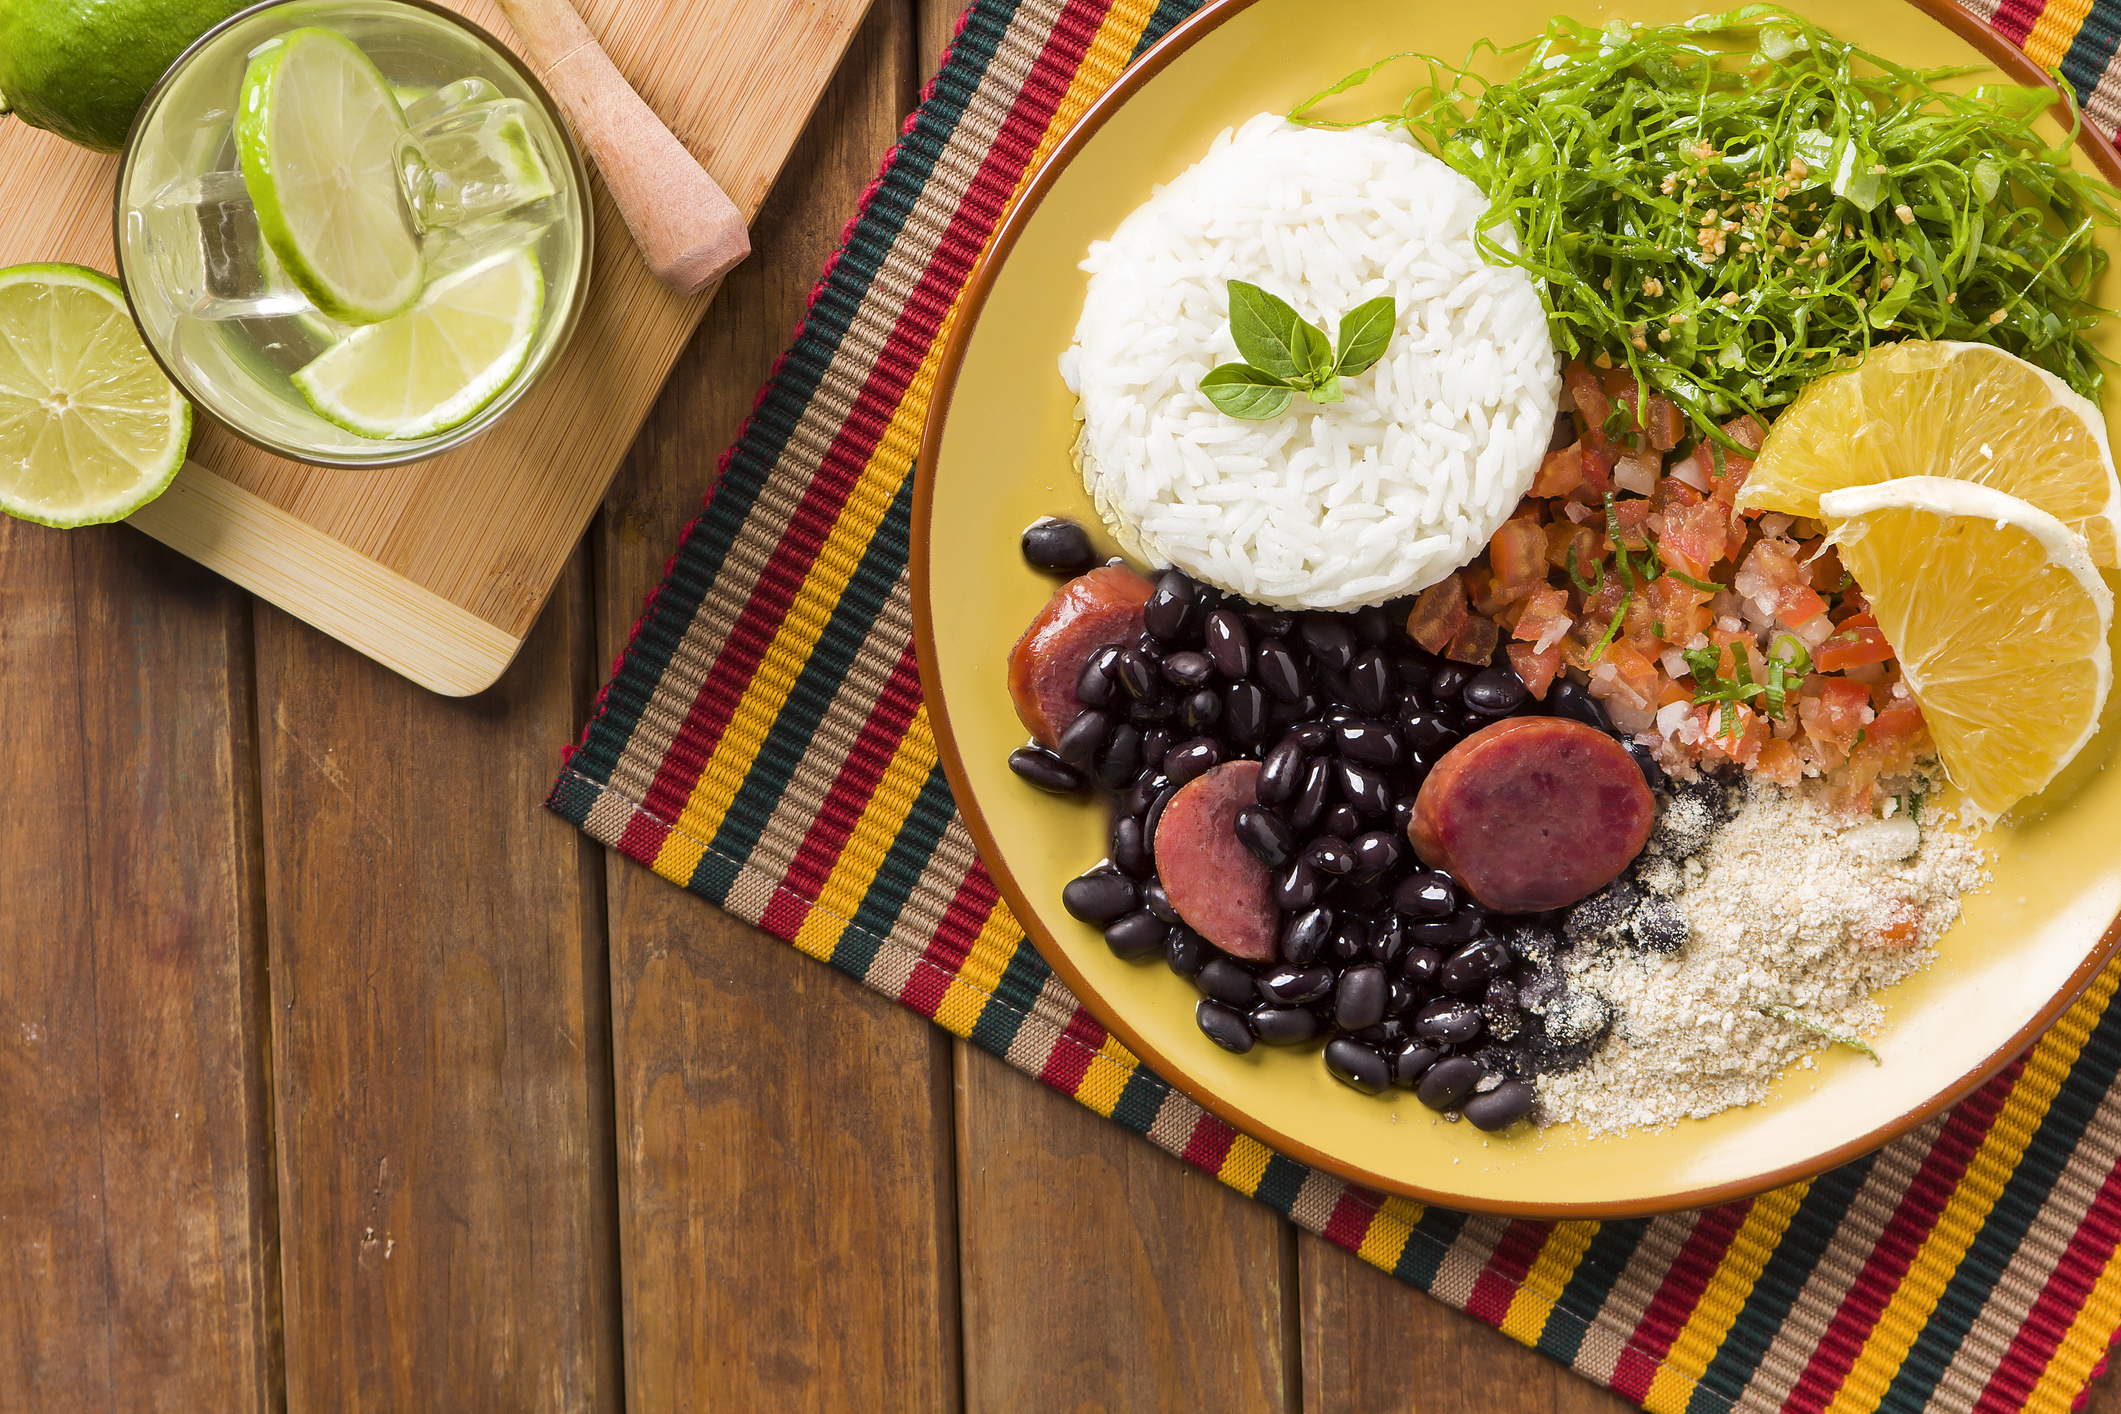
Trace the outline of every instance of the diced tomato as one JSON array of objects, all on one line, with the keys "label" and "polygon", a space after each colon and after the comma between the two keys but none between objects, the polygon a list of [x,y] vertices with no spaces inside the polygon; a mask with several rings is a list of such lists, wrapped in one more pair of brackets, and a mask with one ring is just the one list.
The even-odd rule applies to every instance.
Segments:
[{"label": "diced tomato", "polygon": [[1659,542],[1659,557],[1668,567],[1698,579],[1707,579],[1712,566],[1723,556],[1726,538],[1726,520],[1724,511],[1713,502],[1702,505],[1668,510],[1665,516],[1665,532]]},{"label": "diced tomato", "polygon": [[1468,615],[1443,651],[1443,656],[1454,661],[1485,667],[1489,664],[1500,641],[1500,630],[1492,620],[1476,615]]},{"label": "diced tomato", "polygon": [[1534,518],[1519,516],[1504,523],[1489,542],[1487,558],[1499,584],[1497,597],[1506,600],[1524,597],[1533,587],[1545,585],[1548,567],[1546,560],[1546,530]]},{"label": "diced tomato", "polygon": [[[1754,464],[1751,458],[1734,452],[1717,444],[1721,451],[1722,472],[1719,476],[1715,466],[1716,454],[1712,450],[1704,459],[1708,467],[1712,490],[1712,499],[1722,506],[1728,515]],[[1765,441],[1765,428],[1749,415],[1724,424],[1723,430],[1741,446],[1756,452]]]},{"label": "diced tomato", "polygon": [[1654,658],[1659,649],[1660,636],[1655,630],[1656,615],[1647,593],[1637,593],[1629,600],[1623,623],[1623,633],[1626,639],[1637,651]]},{"label": "diced tomato", "polygon": [[1766,681],[1765,657],[1760,651],[1752,631],[1743,627],[1735,630],[1712,627],[1708,632],[1711,645],[1724,650],[1718,657],[1717,675],[1727,678],[1736,677],[1739,657],[1744,657],[1750,682],[1759,683]]},{"label": "diced tomato", "polygon": [[1513,642],[1508,647],[1509,660],[1514,671],[1535,699],[1543,701],[1562,662],[1562,650],[1558,641],[1542,651],[1529,642]]},{"label": "diced tomato", "polygon": [[1664,678],[1657,696],[1657,705],[1661,707],[1677,702],[1690,701],[1693,695],[1692,689],[1673,679]]},{"label": "diced tomato", "polygon": [[1611,403],[1593,370],[1580,360],[1570,362],[1564,371],[1565,390],[1585,424],[1584,444],[1588,447],[1602,447],[1604,443],[1604,429],[1611,410]]},{"label": "diced tomato", "polygon": [[1895,897],[1887,899],[1871,911],[1865,926],[1858,931],[1859,940],[1869,946],[1892,950],[1903,950],[1919,943],[1923,917],[1922,910],[1909,899]]},{"label": "diced tomato", "polygon": [[1581,444],[1584,448],[1580,460],[1580,469],[1584,487],[1601,495],[1614,489],[1614,454],[1606,447],[1593,444],[1588,433]]},{"label": "diced tomato", "polygon": [[1800,784],[1803,774],[1802,765],[1794,749],[1788,741],[1770,738],[1762,743],[1754,768],[1755,772],[1786,787],[1793,788]]},{"label": "diced tomato", "polygon": [[1596,579],[1597,566],[1609,547],[1601,534],[1587,526],[1576,525],[1564,520],[1555,522],[1546,527],[1547,559],[1550,565],[1567,572],[1573,563],[1575,573],[1587,579]]},{"label": "diced tomato", "polygon": [[[1657,695],[1659,674],[1656,663],[1638,651],[1624,636],[1610,644],[1599,661],[1614,666],[1619,685],[1635,698],[1638,705],[1647,707],[1653,704]],[[1597,695],[1599,679],[1594,676],[1592,691]]]},{"label": "diced tomato", "polygon": [[1472,608],[1476,614],[1493,617],[1501,607],[1501,600],[1497,597],[1498,579],[1489,566],[1477,561],[1459,573]]},{"label": "diced tomato", "polygon": [[1551,587],[1541,587],[1533,591],[1525,602],[1525,608],[1513,626],[1513,633],[1516,638],[1535,644],[1546,641],[1550,646],[1565,633],[1573,621],[1567,610],[1568,594],[1563,590]]},{"label": "diced tomato", "polygon": [[[1873,717],[1868,694],[1862,684],[1846,679],[1815,679],[1809,679],[1797,703],[1800,723],[1807,736],[1824,751],[1827,761],[1837,761],[1844,756]],[[1813,682],[1819,683],[1819,691],[1813,693]]]},{"label": "diced tomato", "polygon": [[1782,592],[1776,614],[1782,622],[1793,626],[1805,624],[1825,612],[1825,600],[1808,585],[1799,584],[1786,587]]},{"label": "diced tomato", "polygon": [[1834,623],[1837,629],[1851,630],[1867,627],[1877,627],[1877,620],[1867,605],[1851,608],[1845,605],[1843,616]]},{"label": "diced tomato", "polygon": [[1821,672],[1835,672],[1862,665],[1887,661],[1895,655],[1880,629],[1870,626],[1861,626],[1853,628],[1842,628],[1820,645],[1813,655],[1814,666]]},{"label": "diced tomato", "polygon": [[1648,401],[1648,415],[1646,427],[1651,446],[1659,451],[1670,451],[1677,445],[1683,434],[1683,421],[1677,405],[1670,399],[1662,395],[1652,395]]},{"label": "diced tomato", "polygon": [[1648,543],[1646,523],[1653,510],[1651,502],[1646,499],[1630,499],[1614,502],[1612,523],[1608,525],[1607,534],[1611,539],[1633,551],[1641,551]]},{"label": "diced tomato", "polygon": [[1616,459],[1612,475],[1614,487],[1647,497],[1654,491],[1661,473],[1662,464],[1660,455],[1652,449],[1623,451]]},{"label": "diced tomato", "polygon": [[1648,595],[1653,617],[1653,630],[1667,642],[1684,645],[1697,633],[1706,632],[1713,618],[1705,605],[1711,596],[1672,576],[1663,575],[1651,584]]},{"label": "diced tomato", "polygon": [[1933,749],[1926,723],[1912,698],[1901,698],[1877,713],[1850,749],[1847,780],[1837,795],[1837,804],[1851,810],[1866,808],[1871,802],[1874,784],[1879,777],[1905,774],[1917,758]]},{"label": "diced tomato", "polygon": [[1433,654],[1443,654],[1469,617],[1464,586],[1458,576],[1452,575],[1422,591],[1409,614],[1406,632],[1424,649]]},{"label": "diced tomato", "polygon": [[1766,721],[1749,707],[1742,704],[1710,703],[1697,708],[1695,719],[1702,731],[1704,755],[1719,756],[1747,767],[1754,765],[1768,737]]},{"label": "diced tomato", "polygon": [[1844,571],[1835,548],[1829,547],[1819,554],[1820,541],[1813,540],[1800,544],[1800,559],[1809,563],[1809,582],[1812,588],[1823,594],[1831,594],[1840,589]]},{"label": "diced tomato", "polygon": [[1528,494],[1536,498],[1564,496],[1583,485],[1582,457],[1583,447],[1580,441],[1563,448],[1547,452]]}]

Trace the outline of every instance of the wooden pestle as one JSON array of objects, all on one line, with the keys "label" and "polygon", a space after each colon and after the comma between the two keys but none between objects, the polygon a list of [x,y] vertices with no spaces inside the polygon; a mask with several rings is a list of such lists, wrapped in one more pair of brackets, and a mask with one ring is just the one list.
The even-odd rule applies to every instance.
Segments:
[{"label": "wooden pestle", "polygon": [[750,253],[746,224],[732,202],[618,71],[569,0],[498,0],[541,79],[549,87],[605,181],[650,269],[663,284],[686,297],[706,288]]}]

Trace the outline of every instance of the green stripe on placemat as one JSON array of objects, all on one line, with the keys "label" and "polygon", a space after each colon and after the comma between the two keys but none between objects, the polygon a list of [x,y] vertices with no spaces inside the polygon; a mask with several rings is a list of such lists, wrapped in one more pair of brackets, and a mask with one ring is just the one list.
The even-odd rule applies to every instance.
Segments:
[{"label": "green stripe on placemat", "polygon": [[[1877,1154],[1800,1187],[1721,1211],[1605,1224],[1529,1224],[1480,1219],[1359,1191],[1236,1134],[1117,1048],[1059,985],[1002,906],[955,814],[911,670],[906,564],[911,466],[946,311],[1025,174],[1121,69],[1196,7],[1187,0],[980,0],[814,293],[810,311],[675,558],[547,804],[599,840],[915,1009],[1307,1227],[1619,1391],[1661,1410],[2005,1410],[2066,1405],[2082,1388],[2121,1322],[2121,1285],[2107,1274],[2121,1236],[2121,1015],[2105,1015],[2115,976],[2105,976],[2036,1049],[1954,1111]],[[2110,135],[2121,110],[2121,83],[2106,80],[2121,33],[2121,0],[2090,8],[1969,0],[1966,7],[2075,86],[2092,121]],[[2028,1134],[2023,1156],[1981,1155],[1984,1136]],[[1740,1232],[1769,1233],[1765,1250],[1738,1251]]]}]

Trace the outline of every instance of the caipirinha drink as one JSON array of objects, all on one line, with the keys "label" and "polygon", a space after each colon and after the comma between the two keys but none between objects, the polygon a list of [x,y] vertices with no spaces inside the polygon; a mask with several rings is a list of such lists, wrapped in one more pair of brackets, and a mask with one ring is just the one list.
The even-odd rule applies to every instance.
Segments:
[{"label": "caipirinha drink", "polygon": [[451,14],[402,0],[260,6],[207,35],[174,66],[140,113],[127,148],[118,192],[119,249],[127,289],[151,350],[202,408],[248,440],[294,458],[328,464],[383,465],[425,457],[474,435],[504,411],[566,340],[587,281],[590,230],[581,162],[545,91],[488,37]]}]

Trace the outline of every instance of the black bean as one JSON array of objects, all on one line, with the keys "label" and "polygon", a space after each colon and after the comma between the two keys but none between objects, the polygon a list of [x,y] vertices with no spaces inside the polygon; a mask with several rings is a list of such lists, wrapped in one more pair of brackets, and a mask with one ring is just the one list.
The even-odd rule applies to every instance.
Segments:
[{"label": "black bean", "polygon": [[1231,680],[1243,679],[1248,673],[1251,665],[1250,636],[1243,618],[1231,609],[1220,609],[1208,616],[1205,625],[1205,641],[1206,653],[1219,673]]},{"label": "black bean", "polygon": [[1126,648],[1120,654],[1115,670],[1116,679],[1131,697],[1138,700],[1150,697],[1158,691],[1158,670],[1148,655],[1135,648]]},{"label": "black bean", "polygon": [[1393,704],[1393,673],[1390,663],[1382,653],[1371,650],[1357,658],[1346,673],[1351,704],[1361,711],[1373,715],[1385,713]]},{"label": "black bean", "polygon": [[1369,929],[1368,956],[1375,961],[1388,964],[1395,962],[1405,950],[1406,944],[1403,920],[1394,912],[1386,910],[1373,921]]},{"label": "black bean", "polygon": [[1486,913],[1474,907],[1462,905],[1458,911],[1445,917],[1411,921],[1408,926],[1408,935],[1411,940],[1430,945],[1439,946],[1468,942],[1479,935],[1486,925]]},{"label": "black bean", "polygon": [[1543,705],[1548,714],[1578,721],[1602,731],[1611,732],[1613,728],[1604,708],[1589,692],[1585,686],[1565,678],[1556,678]]},{"label": "black bean", "polygon": [[1391,980],[1386,1008],[1389,1015],[1396,1017],[1410,1009],[1419,999],[1420,989],[1404,977],[1396,977]]},{"label": "black bean", "polygon": [[1301,1044],[1317,1035],[1319,1020],[1313,1012],[1303,1007],[1280,1007],[1262,1004],[1249,1013],[1250,1027],[1262,1043],[1284,1046]]},{"label": "black bean", "polygon": [[1498,976],[1489,981],[1483,995],[1482,1006],[1492,1028],[1497,1016],[1512,1016],[1519,1007],[1519,995],[1516,985],[1507,978]]},{"label": "black bean", "polygon": [[1305,721],[1292,726],[1284,739],[1296,742],[1306,755],[1318,753],[1331,744],[1334,738],[1332,725],[1322,721]]},{"label": "black bean", "polygon": [[1400,737],[1404,745],[1413,750],[1434,755],[1439,754],[1457,741],[1459,734],[1453,725],[1436,709],[1426,707],[1413,711],[1402,709],[1399,719]]},{"label": "black bean", "polygon": [[1382,770],[1343,758],[1334,762],[1335,782],[1343,799],[1359,811],[1375,817],[1390,815],[1393,794],[1389,780]]},{"label": "black bean", "polygon": [[1365,1094],[1379,1094],[1390,1087],[1390,1070],[1383,1056],[1371,1047],[1347,1037],[1339,1037],[1327,1043],[1323,1060],[1327,1069],[1336,1079]]},{"label": "black bean", "polygon": [[1087,769],[1113,726],[1113,719],[1107,712],[1093,708],[1080,711],[1060,735],[1055,752],[1064,762],[1079,769]]},{"label": "black bean", "polygon": [[1100,783],[1115,793],[1125,788],[1141,774],[1144,733],[1132,724],[1120,724],[1112,733],[1105,746],[1097,767],[1097,777]]},{"label": "black bean", "polygon": [[1211,689],[1204,689],[1187,696],[1181,705],[1179,721],[1185,730],[1195,733],[1205,732],[1215,724],[1222,714],[1223,702],[1221,695]]},{"label": "black bean", "polygon": [[1163,694],[1134,701],[1127,709],[1128,720],[1146,727],[1171,721],[1178,713],[1178,703],[1176,699]]},{"label": "black bean", "polygon": [[1406,848],[1401,837],[1389,831],[1376,830],[1359,835],[1353,843],[1358,875],[1371,878],[1380,878],[1398,865]]},{"label": "black bean", "polygon": [[1438,950],[1424,946],[1413,946],[1408,948],[1401,962],[1401,975],[1416,986],[1425,986],[1434,982],[1440,971],[1443,958]]},{"label": "black bean", "polygon": [[[1355,636],[1360,643],[1372,646],[1383,644],[1391,640],[1399,625],[1383,607],[1369,606],[1356,612],[1351,622]],[[1405,621],[1403,614],[1398,622]]]},{"label": "black bean", "polygon": [[1071,521],[1053,517],[1045,517],[1035,522],[1022,533],[1021,546],[1025,559],[1036,568],[1052,572],[1072,574],[1088,570],[1096,564],[1096,554],[1087,534],[1081,526]]},{"label": "black bean", "polygon": [[1264,740],[1268,733],[1270,724],[1269,702],[1266,694],[1257,683],[1240,681],[1229,688],[1224,703],[1223,713],[1228,732],[1234,741],[1246,745],[1252,745]]},{"label": "black bean", "polygon": [[1139,879],[1146,879],[1154,873],[1154,865],[1146,844],[1143,821],[1121,814],[1115,821],[1111,832],[1109,856],[1113,864],[1123,873]]},{"label": "black bean", "polygon": [[1012,751],[1008,759],[1009,768],[1021,778],[1040,789],[1059,794],[1078,793],[1088,788],[1088,781],[1084,775],[1041,746],[1025,746]]},{"label": "black bean", "polygon": [[1349,844],[1362,833],[1362,818],[1350,805],[1336,804],[1328,808],[1320,820],[1319,831]]},{"label": "black bean", "polygon": [[1355,852],[1343,841],[1328,834],[1317,838],[1304,848],[1302,858],[1321,874],[1335,878],[1344,876],[1355,867]]},{"label": "black bean", "polygon": [[1180,920],[1159,880],[1151,879],[1141,887],[1142,902],[1152,913],[1167,923],[1177,924]]},{"label": "black bean", "polygon": [[1285,702],[1298,702],[1306,696],[1307,682],[1302,663],[1281,639],[1269,639],[1260,643],[1254,657],[1254,671],[1259,682],[1272,695]]},{"label": "black bean", "polygon": [[1104,934],[1108,946],[1115,955],[1127,961],[1144,961],[1163,952],[1170,926],[1143,909],[1126,914],[1106,926]]},{"label": "black bean", "polygon": [[1403,690],[1425,703],[1431,700],[1429,692],[1436,663],[1424,655],[1410,652],[1394,657],[1394,667],[1397,678]]},{"label": "black bean", "polygon": [[1375,766],[1390,766],[1398,763],[1404,754],[1404,745],[1397,731],[1376,720],[1353,718],[1335,727],[1335,747],[1341,755],[1356,761]]},{"label": "black bean", "polygon": [[1305,615],[1299,625],[1300,638],[1321,666],[1336,672],[1344,671],[1352,663],[1354,655],[1354,637],[1347,619],[1343,615],[1314,613]]},{"label": "black bean", "polygon": [[1142,733],[1142,765],[1146,768],[1159,768],[1163,758],[1174,738],[1170,730],[1162,727],[1153,727]]},{"label": "black bean", "polygon": [[1370,926],[1367,920],[1358,915],[1343,911],[1330,939],[1329,954],[1336,961],[1344,965],[1355,965],[1367,958]]},{"label": "black bean", "polygon": [[1163,763],[1163,769],[1173,782],[1181,785],[1201,775],[1222,761],[1224,753],[1223,745],[1213,737],[1198,736],[1173,746],[1167,751]]},{"label": "black bean", "polygon": [[1299,911],[1313,908],[1322,889],[1317,873],[1305,861],[1298,859],[1291,862],[1275,875],[1273,882],[1274,897],[1277,907],[1285,911]]},{"label": "black bean", "polygon": [[1295,967],[1308,967],[1321,955],[1332,933],[1335,919],[1334,911],[1326,908],[1312,908],[1292,916],[1283,927],[1279,942],[1279,955],[1284,964]]},{"label": "black bean", "polygon": [[1325,812],[1328,792],[1332,781],[1331,763],[1326,758],[1316,757],[1307,762],[1303,779],[1290,812],[1290,822],[1299,831],[1309,831],[1315,827]]},{"label": "black bean", "polygon": [[1421,1037],[1451,1044],[1458,1044],[1473,1039],[1481,1031],[1482,1021],[1478,1007],[1462,998],[1440,997],[1423,1004],[1415,1014],[1415,1032]]},{"label": "black bean", "polygon": [[1256,978],[1257,991],[1265,1001],[1280,1006],[1304,1005],[1324,997],[1334,989],[1335,978],[1331,969],[1321,966],[1300,967],[1281,966]]},{"label": "black bean", "polygon": [[1637,742],[1630,741],[1623,744],[1641,771],[1652,792],[1663,792],[1669,788],[1670,783],[1666,774],[1656,761],[1650,749]]},{"label": "black bean", "polygon": [[1171,785],[1170,779],[1157,769],[1145,767],[1138,775],[1134,783],[1120,803],[1123,812],[1135,816],[1145,816],[1158,797]]},{"label": "black bean", "polygon": [[1403,837],[1409,837],[1416,814],[1417,795],[1401,795],[1393,801],[1392,826],[1395,833]]},{"label": "black bean", "polygon": [[1401,1088],[1413,1089],[1424,1074],[1437,1060],[1439,1053],[1436,1046],[1416,1039],[1407,1041],[1391,1058],[1390,1065],[1393,1082]]},{"label": "black bean", "polygon": [[1472,669],[1462,664],[1447,661],[1433,670],[1428,687],[1431,698],[1440,702],[1455,701],[1472,675]]},{"label": "black bean", "polygon": [[1352,691],[1344,673],[1321,665],[1314,665],[1316,669],[1316,688],[1330,703],[1348,704],[1351,700]]},{"label": "black bean", "polygon": [[1308,694],[1300,700],[1291,702],[1263,694],[1268,705],[1267,722],[1270,729],[1286,729],[1316,716],[1323,706],[1316,694]]},{"label": "black bean", "polygon": [[1506,667],[1491,667],[1476,674],[1467,682],[1462,692],[1462,702],[1468,710],[1490,718],[1506,716],[1523,706],[1530,696],[1526,686],[1514,671]]},{"label": "black bean", "polygon": [[1380,1023],[1385,1016],[1389,985],[1383,966],[1372,963],[1349,968],[1342,975],[1334,991],[1336,1024],[1344,1030],[1357,1030]]},{"label": "black bean", "polygon": [[1301,780],[1305,759],[1302,746],[1292,738],[1285,739],[1265,755],[1255,788],[1257,800],[1270,805],[1283,803],[1294,795]]},{"label": "black bean", "polygon": [[1457,1105],[1469,1095],[1484,1073],[1479,1061],[1463,1056],[1453,1056],[1434,1062],[1421,1077],[1416,1088],[1417,1098],[1432,1109],[1445,1110]]},{"label": "black bean", "polygon": [[1257,1002],[1257,992],[1253,975],[1232,959],[1218,954],[1210,956],[1195,976],[1194,981],[1203,994],[1234,1006],[1248,1008]]},{"label": "black bean", "polygon": [[1196,1007],[1196,1022],[1202,1032],[1213,1042],[1227,1051],[1242,1055],[1252,1050],[1255,1039],[1244,1014],[1234,1007],[1205,997]]},{"label": "black bean", "polygon": [[1296,631],[1297,618],[1294,614],[1284,611],[1261,608],[1251,608],[1243,614],[1256,640],[1271,638],[1287,638]]},{"label": "black bean", "polygon": [[1289,826],[1269,808],[1253,805],[1240,808],[1234,823],[1234,833],[1253,855],[1270,868],[1276,868],[1286,863],[1295,847],[1295,837]]},{"label": "black bean", "polygon": [[1507,1080],[1494,1089],[1473,1095],[1463,1102],[1463,1112],[1468,1122],[1484,1132],[1496,1132],[1507,1128],[1530,1113],[1536,1098],[1536,1091],[1532,1085],[1522,1080]]},{"label": "black bean", "polygon": [[1439,973],[1438,984],[1449,993],[1467,993],[1484,989],[1487,981],[1504,973],[1513,965],[1514,958],[1506,946],[1494,938],[1480,938],[1447,956]]},{"label": "black bean", "polygon": [[[1189,979],[1195,977],[1212,954],[1212,946],[1198,933],[1187,927],[1181,925],[1171,927],[1166,936],[1164,948],[1166,963],[1175,974]],[[1152,905],[1151,913],[1156,911]]]},{"label": "black bean", "polygon": [[1101,925],[1134,910],[1139,905],[1139,890],[1134,881],[1114,871],[1093,870],[1070,881],[1061,891],[1064,908],[1073,916],[1081,920]]},{"label": "black bean", "polygon": [[1153,855],[1156,836],[1162,815],[1179,788],[1176,783],[1166,785],[1156,798],[1144,816],[1144,838]]},{"label": "black bean", "polygon": [[1196,651],[1188,650],[1171,654],[1163,663],[1161,672],[1167,682],[1189,691],[1198,689],[1208,682],[1213,672],[1213,666],[1206,654]]},{"label": "black bean", "polygon": [[1193,582],[1179,570],[1169,570],[1159,577],[1144,611],[1144,626],[1149,633],[1166,643],[1176,643],[1184,637],[1195,602]]},{"label": "black bean", "polygon": [[1396,886],[1393,895],[1393,906],[1402,913],[1417,918],[1439,917],[1450,913],[1458,907],[1458,893],[1450,881],[1436,874],[1423,872],[1411,875]]},{"label": "black bean", "polygon": [[1115,645],[1106,645],[1091,654],[1077,680],[1076,695],[1086,706],[1102,706],[1108,701],[1114,688],[1116,669],[1121,650]]}]

